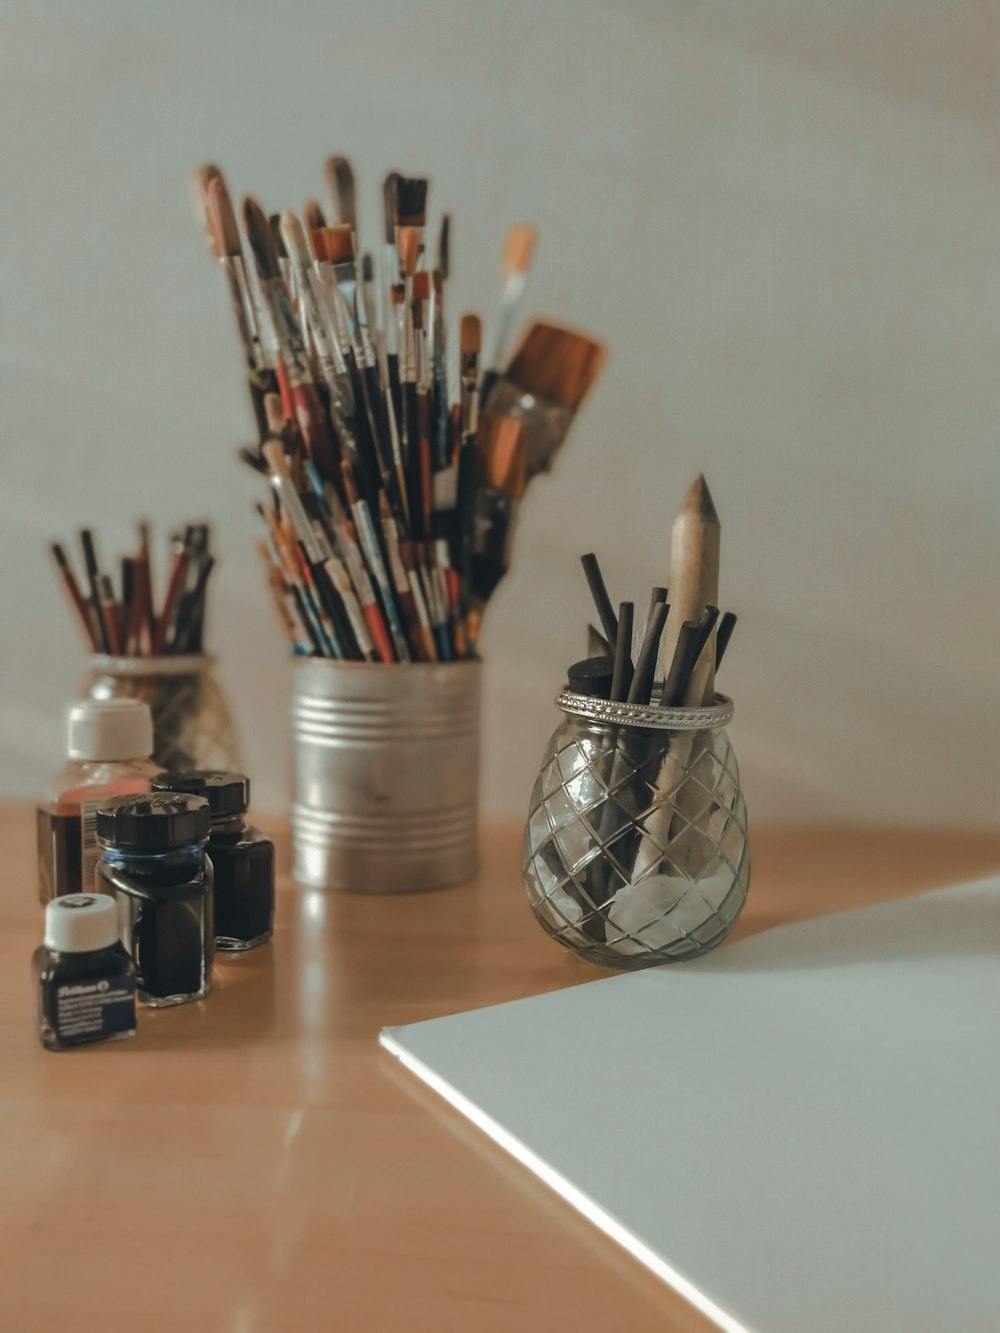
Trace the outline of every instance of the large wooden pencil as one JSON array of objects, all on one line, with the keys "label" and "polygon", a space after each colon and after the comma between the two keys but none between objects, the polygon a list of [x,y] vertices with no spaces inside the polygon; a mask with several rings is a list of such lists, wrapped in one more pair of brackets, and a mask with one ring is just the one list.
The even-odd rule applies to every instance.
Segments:
[{"label": "large wooden pencil", "polygon": [[[690,621],[699,622],[706,606],[719,604],[719,565],[721,528],[717,512],[704,476],[699,473],[685,495],[671,532],[669,581],[672,609],[664,634],[663,658],[664,664],[671,663],[683,626]],[[714,668],[715,652],[714,646],[702,653],[688,683],[682,703],[689,705],[711,702],[714,695]]]}]

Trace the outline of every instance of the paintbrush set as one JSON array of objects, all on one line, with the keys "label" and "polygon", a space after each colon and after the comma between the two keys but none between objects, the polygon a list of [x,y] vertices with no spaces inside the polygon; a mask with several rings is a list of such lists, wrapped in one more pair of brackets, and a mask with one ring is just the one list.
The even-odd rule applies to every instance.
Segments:
[{"label": "paintbrush set", "polygon": [[93,531],[85,527],[79,534],[85,574],[81,580],[63,546],[53,542],[50,548],[68,599],[81,626],[87,647],[92,651],[118,657],[160,657],[202,653],[207,586],[215,562],[210,550],[210,532],[207,524],[192,524],[171,537],[168,569],[162,599],[156,604],[149,524],[139,524],[139,546],[133,555],[122,557],[117,588],[113,576],[101,570]]},{"label": "paintbrush set", "polygon": [[460,319],[456,348],[447,317],[452,241],[450,217],[443,216],[431,242],[428,230],[428,180],[389,173],[384,180],[381,240],[375,250],[360,250],[354,175],[348,160],[335,156],[325,163],[331,213],[310,199],[301,213],[267,214],[253,198],[244,198],[239,220],[220,169],[206,164],[193,176],[194,203],[228,287],[259,438],[240,457],[270,482],[271,504],[257,506],[266,529],[258,546],[281,624],[297,655],[384,663],[453,661],[475,656],[484,608],[509,566],[516,519],[525,491],[535,476],[549,470],[586,395],[600,372],[605,348],[590,337],[547,323],[533,323],[509,352],[535,246],[535,228],[526,222],[509,228],[502,255],[500,304],[484,350],[481,320],[470,313]]},{"label": "paintbrush set", "polygon": [[603,965],[630,967],[697,955],[718,944],[732,927],[745,899],[749,877],[746,813],[735,756],[724,729],[732,714],[732,702],[716,692],[715,681],[736,624],[736,614],[718,612],[720,524],[707,484],[700,474],[687,492],[671,532],[668,586],[653,587],[637,652],[634,643],[635,604],[624,600],[616,613],[595,554],[583,555],[582,564],[601,627],[588,626],[588,657],[570,666],[559,704],[567,716],[550,742],[532,796],[524,850],[524,878],[533,910],[543,927],[564,945]]}]

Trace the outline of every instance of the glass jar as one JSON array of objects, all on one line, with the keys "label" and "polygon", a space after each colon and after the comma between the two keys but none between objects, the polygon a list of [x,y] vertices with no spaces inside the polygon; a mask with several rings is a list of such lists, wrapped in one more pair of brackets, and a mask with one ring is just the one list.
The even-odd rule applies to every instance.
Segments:
[{"label": "glass jar", "polygon": [[83,692],[98,700],[126,697],[144,700],[152,711],[154,733],[153,761],[158,769],[182,772],[195,769],[238,770],[241,766],[231,713],[215,676],[213,656],[191,655],[127,658],[93,654]]},{"label": "glass jar", "polygon": [[152,1007],[166,1007],[202,998],[208,993],[215,947],[212,863],[205,854],[210,827],[209,805],[203,798],[179,793],[155,792],[149,795],[126,797],[102,807],[96,814],[97,834],[102,856],[97,872],[97,889],[117,899],[120,936],[135,965],[139,1000]]},{"label": "glass jar", "polygon": [[186,774],[160,773],[153,779],[152,790],[184,792],[204,798],[209,804],[211,823],[208,849],[214,872],[215,943],[219,950],[233,952],[247,951],[266,943],[272,936],[275,895],[273,843],[245,820],[250,790],[249,780],[243,774],[197,770]]},{"label": "glass jar", "polygon": [[566,715],[549,742],[532,794],[524,841],[522,870],[531,907],[540,924],[557,941],[592,962],[619,969],[633,969],[700,956],[718,945],[731,931],[745,900],[751,876],[746,809],[735,755],[724,728],[734,715],[732,701],[718,694],[712,706],[668,708],[617,703],[564,691],[556,702]]},{"label": "glass jar", "polygon": [[148,759],[154,743],[150,710],[140,700],[118,699],[100,701],[88,698],[71,707],[68,717],[68,766],[46,785],[36,810],[39,898],[44,905],[57,896],[92,891],[99,853],[95,828],[96,809],[113,797],[147,791],[158,767]]},{"label": "glass jar", "polygon": [[134,965],[118,938],[116,904],[103,894],[72,894],[53,899],[46,906],[44,942],[32,956],[32,1009],[41,1045],[56,1052],[89,1042],[133,1036],[136,1030]]}]

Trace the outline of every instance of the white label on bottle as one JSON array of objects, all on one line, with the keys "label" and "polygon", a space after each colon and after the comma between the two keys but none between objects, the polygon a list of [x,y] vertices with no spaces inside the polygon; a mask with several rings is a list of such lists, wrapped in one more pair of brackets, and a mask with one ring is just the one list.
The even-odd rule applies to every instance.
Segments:
[{"label": "white label on bottle", "polygon": [[100,851],[96,836],[96,811],[110,799],[106,797],[81,803],[80,808],[81,834],[81,891],[85,893],[95,891],[95,875],[97,864],[100,858]]}]

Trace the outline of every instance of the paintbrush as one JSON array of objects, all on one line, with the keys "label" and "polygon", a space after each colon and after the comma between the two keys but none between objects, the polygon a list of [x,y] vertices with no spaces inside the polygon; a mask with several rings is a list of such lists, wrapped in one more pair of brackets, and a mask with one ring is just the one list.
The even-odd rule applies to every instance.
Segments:
[{"label": "paintbrush", "polygon": [[126,556],[121,559],[121,584],[122,592],[120,604],[119,627],[120,651],[126,655],[129,651],[129,629],[132,617],[132,611],[135,595],[135,562],[132,557]]},{"label": "paintbrush", "polygon": [[345,353],[358,407],[357,425],[366,460],[358,481],[370,505],[376,502],[371,465],[376,464],[383,478],[391,469],[391,440],[385,419],[377,357],[369,332],[362,284],[359,280],[355,256],[355,238],[352,226],[345,224],[324,229],[325,253],[330,269],[331,290],[350,349]]},{"label": "paintbrush", "polygon": [[468,611],[473,553],[478,467],[475,444],[478,425],[478,372],[481,343],[481,324],[478,316],[468,314],[462,317],[460,328],[460,366],[459,443],[456,490],[455,547],[453,551],[453,563],[459,575],[463,615]]},{"label": "paintbrush", "polygon": [[403,617],[411,654],[415,660],[433,660],[427,658],[417,611],[400,548],[400,535],[385,491],[380,494],[380,518],[388,564],[393,586]]},{"label": "paintbrush", "polygon": [[296,276],[300,299],[300,303],[322,377],[336,398],[340,412],[343,416],[346,405],[343,401],[347,371],[330,313],[326,306],[319,273],[314,265],[303,227],[293,213],[286,211],[280,215],[279,225],[285,248]]},{"label": "paintbrush", "polygon": [[383,238],[381,282],[383,304],[381,328],[385,344],[389,387],[393,397],[397,423],[401,418],[400,382],[398,362],[398,343],[397,316],[395,306],[395,290],[399,280],[399,261],[396,248],[395,227],[396,196],[399,173],[392,171],[387,174],[383,182]]},{"label": "paintbrush", "polygon": [[431,275],[431,294],[429,317],[432,347],[431,358],[431,387],[433,395],[432,462],[436,473],[448,468],[454,463],[451,454],[451,421],[448,389],[446,324],[444,314],[444,273],[437,267]]},{"label": "paintbrush", "polygon": [[325,656],[329,654],[319,617],[319,611],[303,581],[300,561],[294,550],[294,545],[283,530],[274,511],[258,503],[257,511],[266,521],[269,531],[268,539],[273,552],[274,563],[281,568],[300,621],[315,655]]},{"label": "paintbrush", "polygon": [[326,182],[335,215],[340,224],[348,226],[353,230],[357,230],[355,186],[353,171],[349,162],[345,157],[331,156],[326,161],[324,170]]},{"label": "paintbrush", "polygon": [[425,660],[435,662],[439,660],[438,651],[431,622],[431,618],[417,566],[413,542],[409,540],[400,540],[400,555],[405,568],[418,619]]},{"label": "paintbrush", "polygon": [[195,169],[190,179],[190,199],[195,216],[205,232],[209,246],[215,258],[219,257],[216,238],[208,224],[207,211],[207,200],[209,183],[214,179],[222,177],[222,173],[216,164],[206,163]]},{"label": "paintbrush", "polygon": [[259,385],[260,379],[274,381],[273,372],[261,333],[259,315],[246,268],[238,225],[230,197],[222,173],[218,173],[208,180],[205,198],[205,222],[213,243],[213,251],[226,277],[237,328],[251,375],[250,385],[260,394],[270,389]]},{"label": "paintbrush", "polygon": [[85,528],[80,531],[80,542],[83,553],[89,590],[89,599],[98,643],[101,651],[109,653],[111,649],[106,627],[104,623],[101,604],[99,584],[100,573],[91,529]]},{"label": "paintbrush", "polygon": [[526,472],[528,483],[539,473],[549,471],[582,402],[599,375],[606,356],[604,345],[586,335],[545,323],[534,323],[522,338],[504,375],[496,381],[485,404],[491,411],[524,420]]},{"label": "paintbrush", "polygon": [[93,621],[91,604],[85,599],[78,585],[73,569],[63,548],[59,543],[52,543],[50,549],[56,562],[60,578],[83,629],[88,646],[94,651],[99,651],[99,644]]},{"label": "paintbrush", "polygon": [[476,441],[478,481],[471,580],[471,596],[480,606],[488,600],[508,568],[517,512],[526,484],[523,422],[491,412],[480,413]]},{"label": "paintbrush", "polygon": [[188,553],[182,540],[172,541],[171,560],[166,589],[159,615],[155,619],[155,626],[153,634],[152,653],[156,656],[164,654],[170,641],[173,624],[186,579],[188,560]]},{"label": "paintbrush", "polygon": [[482,402],[488,403],[493,386],[504,370],[507,351],[516,315],[522,300],[527,283],[527,277],[537,242],[537,231],[534,225],[526,222],[512,225],[506,232],[501,258],[500,272],[502,285],[500,307],[485,360],[486,371],[481,388]]},{"label": "paintbrush", "polygon": [[325,229],[327,222],[320,205],[314,198],[309,198],[303,206],[302,220],[307,233]]},{"label": "paintbrush", "polygon": [[308,656],[313,652],[309,634],[302,621],[281,566],[272,555],[267,541],[262,538],[257,541],[257,549],[263,564],[278,618],[296,654]]},{"label": "paintbrush", "polygon": [[120,613],[110,577],[102,574],[98,576],[98,586],[101,614],[109,652],[116,657],[122,654],[120,630]]},{"label": "paintbrush", "polygon": [[294,419],[302,435],[307,451],[325,478],[332,479],[337,475],[337,456],[327,417],[318,394],[300,326],[288,299],[268,221],[256,201],[248,197],[243,204],[244,223],[258,271],[262,296],[273,322],[280,351],[279,379],[287,415]]},{"label": "paintbrush", "polygon": [[319,606],[328,619],[332,633],[328,632],[334,655],[345,659],[358,655],[348,619],[324,564],[331,553],[328,544],[318,536],[305,510],[289,471],[281,440],[271,438],[264,443],[262,450],[271,470],[271,481],[292,524],[304,560],[303,579],[308,583],[311,579]]},{"label": "paintbrush", "polygon": [[395,657],[402,662],[409,661],[409,656],[405,633],[395,601],[373,519],[366,500],[360,495],[347,460],[342,463],[344,492],[355,521],[359,542],[379,593],[390,632]]}]

